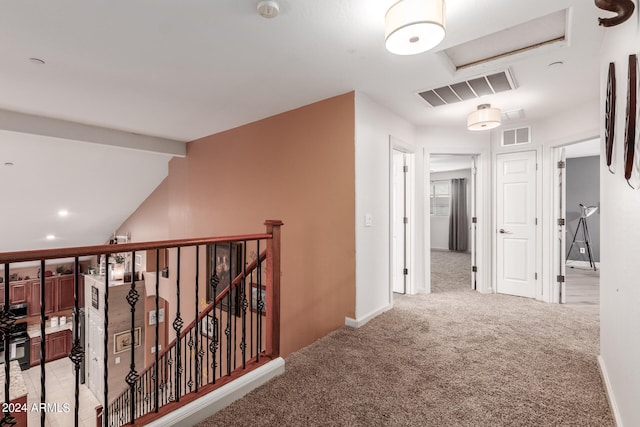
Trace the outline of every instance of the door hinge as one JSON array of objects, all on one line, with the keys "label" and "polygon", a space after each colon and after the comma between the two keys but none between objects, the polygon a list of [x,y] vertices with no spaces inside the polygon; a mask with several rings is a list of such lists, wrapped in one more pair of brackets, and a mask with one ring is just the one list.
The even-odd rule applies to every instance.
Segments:
[{"label": "door hinge", "polygon": [[537,280],[538,278],[538,273],[536,273],[538,272],[534,273],[534,279]]},{"label": "door hinge", "polygon": [[477,217],[472,217],[472,223],[475,223],[473,224],[477,223]]},{"label": "door hinge", "polygon": [[557,223],[557,225],[562,226],[566,225],[565,224],[565,219],[563,218],[558,218]]},{"label": "door hinge", "polygon": [[472,272],[477,272],[478,270],[477,271],[477,266],[472,266]]},{"label": "door hinge", "polygon": [[535,225],[538,225],[538,219],[536,216],[535,221]]},{"label": "door hinge", "polygon": [[406,268],[403,269],[403,274],[406,275],[410,274],[409,273],[408,269]]},{"label": "door hinge", "polygon": [[559,283],[565,282],[565,276],[563,275],[557,275],[556,281]]},{"label": "door hinge", "polygon": [[403,165],[403,172],[407,173],[408,171],[409,173],[409,166],[405,165],[404,167]]},{"label": "door hinge", "polygon": [[404,217],[403,219],[403,223],[406,224],[410,223],[409,222],[409,218],[408,217]]},{"label": "door hinge", "polygon": [[538,170],[539,166],[537,162],[536,165],[536,170]]},{"label": "door hinge", "polygon": [[558,161],[557,166],[557,167],[561,169],[566,168],[566,162],[564,161]]}]

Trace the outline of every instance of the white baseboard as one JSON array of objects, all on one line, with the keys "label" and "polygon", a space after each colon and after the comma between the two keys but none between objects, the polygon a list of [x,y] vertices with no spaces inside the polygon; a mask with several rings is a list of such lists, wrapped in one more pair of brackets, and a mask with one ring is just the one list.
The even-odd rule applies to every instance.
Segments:
[{"label": "white baseboard", "polygon": [[283,358],[278,358],[256,369],[204,396],[183,406],[161,418],[147,424],[147,427],[186,426],[192,426],[204,420],[232,403],[236,400],[275,377],[283,373],[285,369],[285,362]]},{"label": "white baseboard", "polygon": [[608,375],[604,361],[601,355],[598,358],[598,365],[600,369],[600,373],[604,383],[607,396],[612,413],[617,427],[623,427],[623,425],[619,411],[616,403],[615,398]]},{"label": "white baseboard", "polygon": [[364,316],[357,319],[353,319],[348,317],[345,318],[345,325],[349,327],[356,328],[362,327],[369,321],[375,317],[389,310],[393,307],[391,303],[388,305],[383,307],[379,309],[375,310]]}]

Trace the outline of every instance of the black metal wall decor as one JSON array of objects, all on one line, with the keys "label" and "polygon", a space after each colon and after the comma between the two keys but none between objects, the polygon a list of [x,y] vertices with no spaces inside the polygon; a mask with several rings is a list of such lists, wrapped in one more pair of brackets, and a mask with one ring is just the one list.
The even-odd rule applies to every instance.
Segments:
[{"label": "black metal wall decor", "polygon": [[636,54],[629,55],[628,82],[627,102],[624,150],[624,177],[632,188],[634,187],[630,181],[632,177],[635,151],[636,121],[637,103],[637,72],[638,64]]},{"label": "black metal wall decor", "polygon": [[607,11],[616,13],[616,16],[609,18],[598,18],[599,25],[606,27],[616,26],[628,20],[633,14],[635,7],[633,0],[595,0],[595,5],[599,8]]},{"label": "black metal wall decor", "polygon": [[607,88],[605,108],[605,143],[606,163],[611,173],[614,173],[612,166],[614,142],[615,142],[615,123],[616,101],[616,88],[615,65],[612,61],[609,65],[607,84]]}]

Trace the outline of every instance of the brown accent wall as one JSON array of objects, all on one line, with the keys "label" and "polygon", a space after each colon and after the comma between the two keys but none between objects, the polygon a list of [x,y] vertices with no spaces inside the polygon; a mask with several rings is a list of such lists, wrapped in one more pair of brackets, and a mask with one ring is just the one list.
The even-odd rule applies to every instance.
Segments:
[{"label": "brown accent wall", "polygon": [[[281,344],[282,354],[286,355],[309,344],[343,325],[345,316],[355,318],[355,161],[354,144],[355,114],[354,93],[351,92],[188,143],[187,158],[174,158],[170,163],[168,177],[123,226],[119,231],[131,231],[133,241],[167,238],[199,237],[263,232],[265,219],[281,219],[284,223],[282,238],[282,339]],[[182,284],[183,316],[191,318],[193,310],[193,291]],[[157,228],[158,234],[150,235],[150,224]]]}]

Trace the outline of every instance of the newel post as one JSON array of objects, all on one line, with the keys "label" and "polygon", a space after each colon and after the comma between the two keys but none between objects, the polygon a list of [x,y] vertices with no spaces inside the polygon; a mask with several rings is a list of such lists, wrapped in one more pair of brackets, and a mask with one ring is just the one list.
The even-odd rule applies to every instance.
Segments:
[{"label": "newel post", "polygon": [[280,356],[280,297],[281,255],[281,227],[284,223],[279,220],[267,220],[265,223],[267,234],[271,234],[272,238],[267,240],[266,269],[267,269],[266,282],[266,320],[267,324],[265,353],[273,358]]}]

